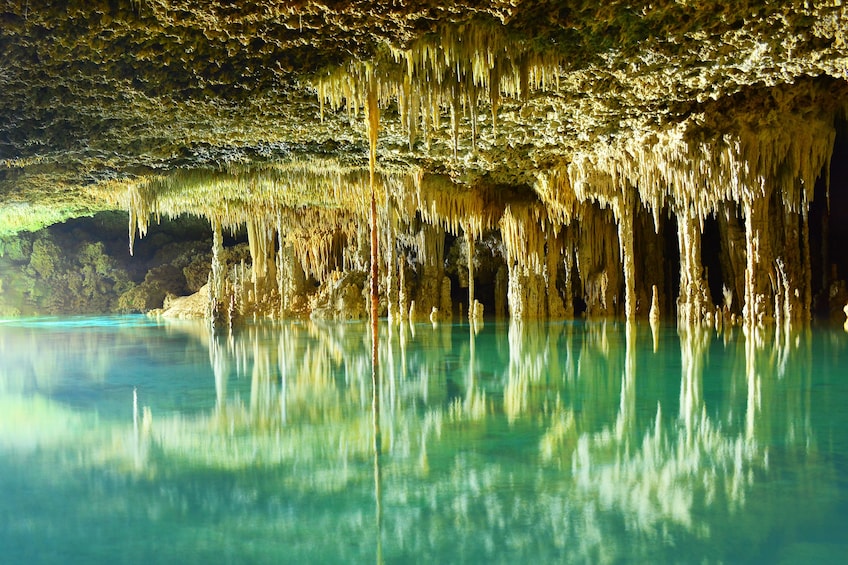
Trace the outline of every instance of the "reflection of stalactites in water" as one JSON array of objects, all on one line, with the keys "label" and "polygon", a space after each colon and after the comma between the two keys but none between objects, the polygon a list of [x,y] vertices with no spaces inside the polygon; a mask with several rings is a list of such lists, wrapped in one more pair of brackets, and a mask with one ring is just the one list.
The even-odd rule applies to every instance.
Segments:
[{"label": "reflection of stalactites in water", "polygon": [[558,397],[550,416],[550,425],[543,436],[540,445],[542,460],[549,463],[555,463],[561,469],[568,469],[571,464],[573,452],[577,444],[578,434],[573,412],[563,406],[561,401]]},{"label": "reflection of stalactites in water", "polygon": [[282,426],[288,425],[288,417],[287,406],[288,398],[287,394],[289,370],[294,358],[289,343],[291,341],[289,337],[290,327],[286,325],[280,329],[278,348],[278,366],[280,373],[280,421]]},{"label": "reflection of stalactites in water", "polygon": [[654,531],[659,523],[674,523],[700,536],[709,536],[710,532],[695,520],[693,513],[696,508],[724,499],[733,509],[745,505],[746,493],[755,475],[753,470],[767,466],[767,455],[744,433],[731,433],[707,417],[702,391],[704,365],[708,356],[711,333],[701,328],[680,329],[680,340],[682,369],[679,418],[664,421],[658,403],[655,424],[640,432],[633,428],[637,420],[630,416],[635,410],[634,400],[636,360],[634,352],[638,334],[634,328],[625,328],[626,346],[616,434],[605,428],[600,431],[586,431],[585,416],[578,420],[558,402],[551,413],[551,424],[540,445],[543,460],[563,466],[563,461],[570,461],[577,488],[590,498],[601,498],[605,506],[621,508],[627,527],[637,531]]},{"label": "reflection of stalactites in water", "polygon": [[525,322],[517,320],[511,320],[509,328],[509,358],[508,381],[504,389],[504,410],[511,423],[528,410],[531,390],[539,387],[548,373],[548,363],[550,356],[550,345],[547,341],[547,332],[537,323],[531,321]]},{"label": "reflection of stalactites in water", "polygon": [[464,411],[468,418],[472,420],[480,420],[486,417],[486,395],[484,390],[477,385],[477,353],[476,348],[477,332],[475,320],[471,320],[469,327],[469,337],[468,366],[466,378],[466,394],[464,402]]},{"label": "reflection of stalactites in water", "polygon": [[707,329],[697,325],[687,326],[681,325],[678,330],[680,340],[682,373],[680,393],[680,419],[683,423],[688,441],[693,441],[693,435],[696,431],[697,422],[704,408],[703,403],[702,386],[704,363],[709,349],[710,335]]},{"label": "reflection of stalactites in water", "polygon": [[[374,438],[374,500],[376,519],[377,561],[378,565],[383,562],[383,492],[381,460],[382,456],[382,435],[380,431],[380,403],[381,385],[379,376],[377,372],[377,357],[378,353],[377,338],[373,337],[374,343],[371,360],[372,364],[372,381],[373,385],[372,396],[373,417],[372,422]],[[372,331],[376,329],[376,320],[372,325]]]},{"label": "reflection of stalactites in water", "polygon": [[224,343],[222,343],[223,338],[218,332],[210,331],[208,335],[210,364],[212,368],[215,381],[216,399],[216,409],[221,417],[225,417],[227,397],[227,381],[229,377],[229,361]]},{"label": "reflection of stalactites in water", "polygon": [[376,515],[376,548],[377,556],[376,561],[378,565],[382,563],[382,490],[381,472],[382,438],[380,418],[381,396],[381,381],[378,368],[379,348],[378,334],[379,330],[377,318],[373,316],[371,321],[372,343],[372,354],[371,358],[372,376],[372,422],[373,444],[374,472],[375,503]]},{"label": "reflection of stalactites in water", "polygon": [[376,372],[376,356],[378,355],[376,344],[373,350],[372,362],[374,367],[372,397],[373,417],[372,421],[374,441],[374,472],[376,536],[376,562],[378,565],[383,563],[382,550],[382,531],[383,521],[382,498],[382,472],[381,463],[382,453],[380,421],[380,380]]},{"label": "reflection of stalactites in water", "polygon": [[620,397],[619,412],[615,426],[616,436],[622,442],[631,428],[635,417],[636,344],[637,332],[635,323],[627,320],[625,330],[625,356]]},{"label": "reflection of stalactites in water", "polygon": [[747,392],[746,437],[750,440],[756,439],[756,420],[761,407],[761,378],[758,371],[757,353],[764,348],[762,333],[764,329],[754,326],[747,325],[744,329],[745,339],[745,349]]},{"label": "reflection of stalactites in water", "polygon": [[660,324],[659,320],[652,318],[649,323],[651,331],[652,336],[653,350],[654,353],[657,353],[659,348],[659,336]]},{"label": "reflection of stalactites in water", "polygon": [[780,325],[771,328],[744,327],[745,343],[745,373],[747,389],[746,435],[752,442],[784,433],[787,445],[802,443],[807,450],[816,449],[810,419],[812,410],[811,401],[812,346],[809,328],[792,330]]},{"label": "reflection of stalactites in water", "polygon": [[264,340],[261,340],[255,328],[249,328],[253,347],[253,367],[251,383],[250,411],[254,426],[261,430],[269,430],[276,414],[275,405],[274,383],[271,356],[272,349],[265,347]]}]

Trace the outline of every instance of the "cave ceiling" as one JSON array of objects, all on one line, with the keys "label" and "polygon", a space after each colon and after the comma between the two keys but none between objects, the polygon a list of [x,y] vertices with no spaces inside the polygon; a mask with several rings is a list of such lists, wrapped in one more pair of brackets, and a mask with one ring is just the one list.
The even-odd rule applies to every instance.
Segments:
[{"label": "cave ceiling", "polygon": [[[452,187],[520,198],[547,198],[538,187],[540,175],[580,163],[596,166],[614,152],[639,160],[641,151],[657,154],[683,139],[690,146],[769,132],[775,143],[791,144],[800,135],[817,136],[843,110],[848,90],[848,8],[840,2],[767,2],[700,0],[621,2],[518,0],[439,2],[427,0],[270,2],[133,0],[51,2],[15,0],[0,4],[0,220],[3,231],[27,228],[102,209],[128,206],[127,187],[159,187],[172,202],[165,212],[195,211],[198,205],[261,198],[272,205],[342,207],[357,199],[358,189],[331,191],[341,177],[360,188],[368,166],[368,140],[363,109],[369,79],[376,81],[380,108],[378,166],[387,184],[425,175],[449,179]],[[648,179],[644,171],[626,182]],[[562,205],[561,193],[549,200]],[[268,178],[280,180],[263,189]]]}]

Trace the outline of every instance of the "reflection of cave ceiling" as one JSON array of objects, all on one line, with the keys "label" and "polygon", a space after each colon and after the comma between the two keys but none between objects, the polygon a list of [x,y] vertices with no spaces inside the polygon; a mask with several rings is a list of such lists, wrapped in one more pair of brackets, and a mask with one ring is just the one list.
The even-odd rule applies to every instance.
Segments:
[{"label": "reflection of cave ceiling", "polygon": [[[659,0],[651,3],[520,0],[437,2],[428,0],[385,3],[344,0],[269,2],[131,0],[78,2],[5,2],[0,9],[0,201],[3,208],[45,205],[70,216],[101,205],[90,198],[87,188],[106,181],[180,169],[220,167],[306,158],[331,158],[361,167],[368,158],[362,118],[341,109],[320,111],[318,81],[340,67],[352,71],[344,79],[357,90],[354,60],[375,60],[385,79],[379,153],[382,167],[420,166],[470,184],[530,184],[535,173],[570,161],[576,152],[595,152],[624,138],[640,139],[684,123],[687,132],[755,129],[760,121],[780,126],[772,108],[789,108],[804,120],[804,111],[831,111],[845,100],[848,59],[848,8],[838,2],[779,2]],[[413,54],[420,63],[428,54],[457,68],[466,57],[465,83],[440,89],[440,126],[413,140],[404,129],[403,75]],[[499,89],[491,89],[492,76],[478,77],[474,68],[489,72],[500,65]],[[428,95],[419,85],[437,81],[420,73],[411,96]],[[497,127],[492,124],[491,104],[497,105]]]}]

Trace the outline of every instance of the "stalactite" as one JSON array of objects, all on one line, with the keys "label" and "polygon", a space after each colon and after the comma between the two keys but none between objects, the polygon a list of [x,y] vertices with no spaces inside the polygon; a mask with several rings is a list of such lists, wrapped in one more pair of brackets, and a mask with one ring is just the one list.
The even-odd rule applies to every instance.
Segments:
[{"label": "stalactite", "polygon": [[493,137],[497,137],[497,131],[498,111],[500,100],[500,71],[496,63],[494,64],[490,70],[489,79],[489,89],[490,105],[492,124],[492,131]]},{"label": "stalactite", "polygon": [[[414,298],[415,310],[419,315],[428,319],[434,307],[439,313],[439,317],[443,318],[450,315],[451,306],[449,296],[449,285],[447,289],[448,299],[444,300],[446,279],[444,271],[445,233],[440,227],[422,223],[418,232],[415,243],[420,261],[420,268],[417,287]],[[410,313],[410,321],[416,321],[414,316]]]},{"label": "stalactite", "polygon": [[774,305],[771,299],[775,294],[773,264],[773,254],[769,229],[769,197],[760,197],[744,201],[743,208],[745,217],[746,257],[745,286],[745,302],[743,308],[744,320],[749,324],[759,324],[774,317]]},{"label": "stalactite", "polygon": [[544,277],[545,255],[545,224],[544,209],[540,207],[516,206],[509,205],[501,220],[501,232],[504,244],[507,266],[509,271],[507,293],[510,316],[514,319],[537,319],[547,317],[548,287]]},{"label": "stalactite", "polygon": [[136,233],[142,238],[147,232],[151,215],[158,212],[156,205],[156,194],[147,185],[139,183],[129,183],[124,198],[120,203],[129,213],[129,254],[133,256]]},{"label": "stalactite", "polygon": [[[486,230],[501,229],[508,271],[495,277],[515,317],[558,317],[571,309],[572,292],[582,292],[590,316],[623,313],[628,320],[644,314],[650,288],[664,308],[672,303],[659,264],[663,213],[677,211],[680,272],[679,315],[684,324],[700,321],[714,312],[700,255],[703,223],[711,214],[717,216],[722,247],[722,282],[752,323],[773,317],[797,322],[809,317],[811,296],[808,212],[817,176],[828,169],[834,142],[834,111],[826,85],[805,78],[796,86],[745,89],[734,98],[735,108],[724,101],[705,101],[678,118],[671,114],[659,121],[586,134],[591,141],[563,145],[555,158],[540,162],[522,178],[535,177],[530,195],[496,189],[477,169],[502,175],[483,150],[485,105],[489,103],[495,139],[501,105],[503,119],[525,100],[518,114],[537,112],[529,93],[555,87],[564,65],[556,55],[543,55],[526,42],[514,41],[501,26],[446,26],[399,49],[380,50],[372,62],[352,61],[315,79],[321,121],[338,119],[329,113],[345,111],[368,136],[368,176],[361,162],[316,158],[250,167],[236,164],[132,180],[119,198],[129,211],[130,251],[152,217],[192,212],[224,228],[246,225],[252,261],[252,290],[243,274],[232,279],[243,309],[279,294],[281,309],[288,311],[290,266],[296,260],[305,275],[324,285],[337,270],[371,270],[372,295],[379,294],[380,261],[385,265],[384,284],[390,319],[408,313],[406,266],[396,267],[396,250],[414,248],[409,269],[422,279],[414,299],[424,316],[437,307],[443,316],[451,306],[445,295],[443,258],[445,232],[468,238],[469,318],[475,310],[473,244]],[[377,159],[380,108],[397,103],[400,125],[412,152],[419,126],[429,149],[432,136],[436,154],[417,159]],[[420,230],[418,241],[398,243],[393,214],[432,226]],[[433,174],[427,158],[441,159],[450,150],[456,162]],[[644,221],[651,213],[657,237],[647,242]],[[480,159],[466,176],[464,166],[479,143]],[[559,269],[564,269],[566,306],[560,305]],[[367,215],[371,232],[370,246],[361,224]],[[740,227],[736,206],[741,206],[746,225]],[[496,292],[495,312],[501,311],[503,297]],[[371,249],[370,265],[359,249]],[[575,270],[580,278],[579,289],[571,279]],[[451,131],[431,136],[445,124]]]},{"label": "stalactite", "polygon": [[496,127],[497,111],[503,96],[526,101],[530,92],[555,87],[561,61],[557,55],[534,50],[527,42],[508,37],[502,26],[476,24],[459,26],[444,26],[435,33],[416,40],[404,49],[389,47],[388,54],[380,53],[371,63],[352,62],[322,74],[313,81],[317,95],[322,99],[321,108],[328,106],[333,112],[345,108],[349,115],[364,106],[369,76],[375,76],[379,83],[377,91],[380,104],[398,103],[401,124],[411,124],[416,114],[421,115],[428,152],[430,148],[430,130],[439,130],[442,110],[446,109],[451,116],[450,135],[454,160],[459,158],[460,129],[466,127],[462,122],[461,106],[467,104],[471,142],[469,146],[473,153],[478,135],[478,105],[481,98],[487,99],[491,107],[493,127]]},{"label": "stalactite", "polygon": [[208,290],[209,300],[207,318],[209,318],[214,326],[220,326],[225,320],[224,314],[226,310],[228,301],[225,292],[225,265],[222,258],[223,252],[223,241],[221,223],[213,219],[212,226],[213,237],[211,270],[209,276],[209,286]]},{"label": "stalactite", "polygon": [[455,235],[468,232],[475,237],[481,237],[484,231],[496,228],[502,213],[502,208],[493,203],[495,199],[493,191],[482,188],[472,188],[455,183],[447,177],[440,175],[426,174],[416,180],[414,198],[405,206],[412,217],[417,211],[425,222],[438,226]]},{"label": "stalactite", "polygon": [[699,219],[692,210],[687,208],[679,211],[677,216],[678,222],[678,240],[680,256],[680,289],[677,303],[678,311],[678,320],[686,325],[695,325],[703,322],[713,313],[713,307],[708,285],[704,275],[701,253],[701,229]]},{"label": "stalactite", "polygon": [[587,309],[587,315],[591,317],[601,317],[615,314],[619,305],[622,273],[616,222],[610,209],[600,209],[596,204],[586,204],[580,206],[578,230],[578,240],[576,244],[577,265]]},{"label": "stalactite", "polygon": [[367,82],[367,94],[366,117],[369,146],[369,175],[370,197],[370,231],[371,253],[370,286],[370,296],[371,302],[370,315],[372,327],[372,337],[374,353],[373,360],[373,373],[375,380],[377,377],[377,360],[376,356],[378,335],[377,330],[377,322],[379,311],[379,264],[377,204],[375,181],[379,124],[379,112],[377,94],[378,85],[373,70],[369,64],[366,68]]},{"label": "stalactite", "polygon": [[[835,136],[833,123],[835,112],[827,87],[814,83],[806,83],[791,89],[772,89],[760,95],[772,109],[767,120],[758,109],[762,101],[753,96],[737,108],[696,115],[658,130],[654,127],[611,138],[608,143],[597,143],[589,150],[576,152],[566,168],[568,182],[556,179],[563,174],[555,168],[547,182],[539,183],[535,188],[549,208],[560,210],[563,216],[573,209],[575,200],[580,203],[595,201],[602,205],[611,205],[629,192],[635,192],[643,205],[654,213],[654,225],[659,229],[661,211],[669,205],[688,209],[687,216],[702,222],[709,214],[718,214],[722,240],[729,247],[737,246],[738,236],[729,208],[735,203],[748,205],[764,198],[764,187],[781,195],[780,207],[793,214],[801,214],[803,224],[817,176],[828,169]],[[794,251],[794,244],[790,254],[760,259],[748,258],[748,279],[756,278],[752,299],[765,300],[767,281],[772,259],[782,259],[789,276],[797,257],[805,264],[806,247],[801,243],[800,255]],[[723,251],[725,285],[742,298],[735,270],[740,250],[736,247]],[[746,317],[752,321],[769,319],[773,314],[773,307],[752,305]],[[795,295],[807,293],[806,284],[790,282],[789,299],[782,302],[792,304]],[[801,306],[792,306],[794,314],[785,317],[803,319],[806,299],[800,298]],[[757,263],[765,263],[762,274],[752,274]],[[755,244],[756,234],[751,232],[748,239],[749,246]],[[786,214],[773,208],[771,214]]]}]

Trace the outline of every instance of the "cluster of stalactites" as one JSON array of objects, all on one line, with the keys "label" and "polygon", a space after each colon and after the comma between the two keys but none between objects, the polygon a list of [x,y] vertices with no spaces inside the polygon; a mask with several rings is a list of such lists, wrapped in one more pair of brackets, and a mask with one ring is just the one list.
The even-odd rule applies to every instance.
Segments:
[{"label": "cluster of stalactites", "polygon": [[827,175],[835,137],[833,114],[814,115],[785,112],[778,123],[760,126],[740,121],[733,132],[708,132],[693,125],[693,118],[660,132],[646,131],[595,145],[591,150],[575,154],[566,169],[568,180],[559,180],[563,192],[548,191],[546,194],[554,206],[567,207],[575,200],[593,200],[603,204],[615,201],[626,191],[634,192],[642,203],[653,212],[657,225],[663,209],[691,211],[701,221],[718,211],[723,202],[749,202],[768,196],[774,189],[780,192],[785,207],[792,212],[803,213],[812,200],[815,183],[824,170]]},{"label": "cluster of stalactites", "polygon": [[132,184],[124,191],[119,192],[118,201],[122,207],[128,210],[129,214],[129,223],[128,227],[129,237],[129,254],[133,255],[136,232],[141,237],[145,236],[147,232],[151,215],[154,213],[154,207],[155,199],[151,197],[151,192],[143,186]]},{"label": "cluster of stalactites", "polygon": [[479,102],[487,103],[492,111],[492,127],[496,127],[498,107],[502,97],[525,98],[533,90],[557,88],[559,70],[562,62],[557,55],[533,51],[526,42],[510,38],[500,25],[469,24],[460,26],[445,26],[439,33],[423,37],[404,49],[389,48],[389,54],[378,54],[374,61],[367,63],[355,61],[319,75],[315,80],[322,121],[326,104],[334,111],[345,108],[351,120],[357,119],[361,108],[366,108],[370,81],[375,79],[378,103],[384,107],[393,102],[397,102],[402,127],[407,131],[411,147],[420,131],[426,136],[441,128],[442,110],[450,113],[455,152],[459,114],[462,110],[468,115],[472,137],[476,139]]},{"label": "cluster of stalactites", "polygon": [[[231,165],[224,170],[210,169],[179,170],[167,175],[140,178],[129,183],[129,197],[119,200],[126,208],[137,211],[139,216],[146,212],[173,215],[190,212],[205,216],[236,214],[242,204],[253,205],[262,201],[270,210],[284,207],[313,206],[321,208],[342,208],[366,214],[370,205],[369,172],[359,165],[344,165],[334,160],[304,159],[295,161],[252,166]],[[414,172],[401,171],[378,174],[379,181],[391,188],[412,182]]]},{"label": "cluster of stalactites", "polygon": [[500,227],[507,265],[520,265],[534,274],[542,274],[545,263],[545,249],[549,233],[547,215],[544,206],[534,205],[508,205],[500,221]]},{"label": "cluster of stalactites", "polygon": [[313,277],[319,281],[325,280],[332,271],[363,267],[345,254],[349,246],[355,247],[360,234],[358,228],[361,221],[357,216],[341,210],[324,211],[313,208],[285,209],[278,215],[276,223],[280,245],[291,248],[296,259],[306,275]]},{"label": "cluster of stalactites", "polygon": [[502,207],[498,206],[490,192],[459,185],[442,175],[424,174],[418,176],[414,193],[410,193],[401,207],[407,211],[408,217],[413,217],[416,211],[426,223],[437,226],[454,235],[468,234],[475,238],[481,237],[484,231],[496,228],[503,211]]},{"label": "cluster of stalactites", "polygon": [[[809,318],[810,301],[809,276],[809,256],[806,217],[818,177],[828,174],[835,136],[834,113],[797,107],[782,107],[775,111],[779,117],[769,116],[762,123],[749,114],[731,117],[732,126],[718,133],[696,125],[706,117],[692,118],[661,131],[638,132],[597,145],[590,150],[576,153],[569,164],[538,174],[535,189],[551,217],[564,224],[569,224],[580,204],[593,203],[613,211],[618,224],[622,258],[626,265],[625,279],[633,279],[634,271],[628,259],[628,246],[632,246],[632,216],[639,203],[653,214],[655,227],[659,231],[661,214],[667,211],[677,216],[681,259],[681,293],[677,306],[685,324],[711,318],[713,307],[700,257],[700,241],[705,219],[736,205],[746,219],[745,321],[758,322],[773,317],[787,321],[799,321]],[[788,234],[771,234],[766,214],[777,218]],[[628,302],[632,294],[632,281],[628,281]],[[773,250],[769,240],[781,241]],[[628,317],[636,311],[628,305]]]},{"label": "cluster of stalactites", "polygon": [[[168,175],[148,177],[127,182],[117,191],[108,193],[110,199],[129,212],[129,246],[132,254],[136,235],[146,235],[151,218],[172,217],[188,214],[206,218],[234,231],[258,221],[267,226],[274,226],[280,213],[292,218],[284,223],[311,239],[350,222],[352,217],[367,218],[370,207],[369,172],[361,167],[343,166],[336,161],[311,159],[297,162],[270,164],[262,167],[246,168],[234,165],[227,170],[206,169],[178,171]],[[386,172],[375,175],[380,189],[375,192],[380,207],[385,206],[387,198],[402,200],[412,193],[420,175],[414,171]],[[319,271],[314,261],[309,261],[313,272]],[[337,217],[344,217],[344,221],[336,222]]]}]

